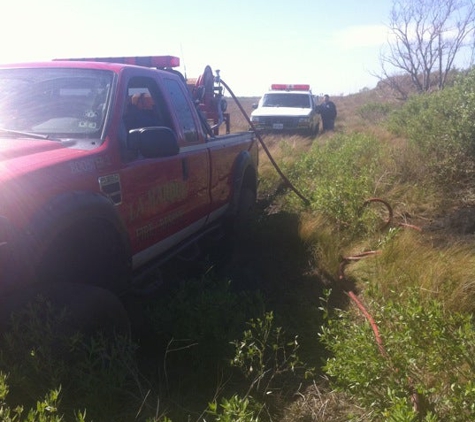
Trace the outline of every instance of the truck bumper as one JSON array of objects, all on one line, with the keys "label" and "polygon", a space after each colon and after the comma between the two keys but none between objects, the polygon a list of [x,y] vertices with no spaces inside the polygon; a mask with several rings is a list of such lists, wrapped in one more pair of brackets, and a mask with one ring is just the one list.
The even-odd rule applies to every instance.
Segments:
[{"label": "truck bumper", "polygon": [[257,122],[253,121],[253,124],[256,130],[264,132],[272,132],[276,133],[280,132],[285,133],[306,133],[312,131],[312,122],[305,121],[301,121],[297,118],[270,118],[270,117]]}]

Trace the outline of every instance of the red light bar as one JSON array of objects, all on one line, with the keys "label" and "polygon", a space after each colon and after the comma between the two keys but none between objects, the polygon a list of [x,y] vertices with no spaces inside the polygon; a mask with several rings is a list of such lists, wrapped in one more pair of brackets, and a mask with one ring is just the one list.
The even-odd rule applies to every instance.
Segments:
[{"label": "red light bar", "polygon": [[173,56],[139,56],[135,57],[107,57],[85,58],[54,59],[54,60],[79,61],[105,62],[112,63],[118,63],[129,64],[147,67],[165,68],[178,67],[180,64],[180,58]]},{"label": "red light bar", "polygon": [[271,87],[272,90],[292,90],[305,91],[309,91],[310,89],[310,85],[306,84],[272,84]]}]

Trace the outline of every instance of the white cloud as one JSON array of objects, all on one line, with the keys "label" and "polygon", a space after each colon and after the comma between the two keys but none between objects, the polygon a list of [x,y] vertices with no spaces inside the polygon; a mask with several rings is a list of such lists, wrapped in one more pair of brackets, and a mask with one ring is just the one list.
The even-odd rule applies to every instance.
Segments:
[{"label": "white cloud", "polygon": [[388,37],[388,30],[386,26],[382,25],[368,25],[366,26],[351,26],[336,32],[333,40],[336,45],[341,48],[369,47],[380,46],[386,42]]}]

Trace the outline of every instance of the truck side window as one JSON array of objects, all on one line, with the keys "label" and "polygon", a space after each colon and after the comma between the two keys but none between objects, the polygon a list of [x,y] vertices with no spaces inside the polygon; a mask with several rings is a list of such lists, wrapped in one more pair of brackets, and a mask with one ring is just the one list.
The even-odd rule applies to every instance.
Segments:
[{"label": "truck side window", "polygon": [[156,83],[153,79],[141,77],[135,77],[130,80],[127,91],[127,104],[123,119],[127,131],[138,128],[156,126],[170,126],[170,119],[167,113],[164,105],[163,98],[160,94]]},{"label": "truck side window", "polygon": [[170,95],[179,123],[183,130],[186,142],[192,143],[197,142],[199,138],[195,120],[192,112],[190,108],[190,103],[184,93],[180,83],[174,79],[165,78],[164,81]]}]

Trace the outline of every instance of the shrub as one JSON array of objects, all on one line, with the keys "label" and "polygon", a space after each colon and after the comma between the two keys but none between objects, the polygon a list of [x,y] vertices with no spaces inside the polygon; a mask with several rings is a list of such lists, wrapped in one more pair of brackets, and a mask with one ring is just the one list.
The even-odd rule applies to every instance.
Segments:
[{"label": "shrub", "polygon": [[422,305],[417,291],[410,290],[400,294],[398,300],[388,300],[382,305],[372,301],[369,307],[373,317],[378,323],[387,356],[381,355],[369,324],[363,322],[351,311],[340,311],[335,318],[331,318],[322,330],[321,338],[333,355],[325,363],[325,371],[331,377],[334,388],[350,393],[361,406],[372,411],[371,421],[412,421],[419,420],[430,421],[441,420],[448,421],[475,420],[475,364],[473,357],[475,350],[475,332],[472,317],[462,313],[447,313],[438,301],[425,301]]},{"label": "shrub", "polygon": [[[59,406],[59,390],[53,390],[47,393],[46,394],[44,400],[36,402],[36,406],[25,412],[23,406],[16,406],[13,409],[7,402],[7,397],[9,392],[9,388],[7,384],[7,377],[4,373],[0,372],[0,420],[3,422],[20,422],[24,421],[29,422],[66,422],[67,420],[64,416],[59,413],[58,404]],[[74,420],[77,422],[85,422],[85,413],[77,412],[74,416]]]},{"label": "shrub", "polygon": [[[350,135],[335,135],[323,146],[316,144],[296,162],[294,167],[286,169],[290,179],[297,185],[301,187],[303,195],[309,199],[311,210],[322,214],[336,224],[339,229],[355,235],[364,233],[367,228],[373,226],[367,220],[373,218],[370,211],[361,209],[363,204],[369,197],[374,195],[379,171],[381,146],[377,139],[369,135],[358,134]],[[289,197],[290,204],[296,207],[295,197]]]},{"label": "shrub", "polygon": [[412,96],[404,106],[394,112],[388,120],[388,128],[395,134],[406,137],[425,153],[424,164],[432,169],[432,177],[436,177],[438,181],[448,184],[458,182],[474,175],[475,171],[474,161],[475,153],[475,68],[473,70],[459,77],[452,86],[440,91]]},{"label": "shrub", "polygon": [[305,368],[297,353],[299,345],[296,337],[289,339],[280,326],[275,328],[273,312],[266,312],[262,318],[254,318],[248,321],[248,329],[244,331],[241,339],[232,341],[235,350],[235,354],[230,365],[239,369],[248,381],[248,389],[242,397],[235,393],[229,400],[222,396],[219,407],[216,401],[210,403],[207,412],[216,422],[220,421],[227,422],[235,421],[250,422],[258,422],[262,420],[273,420],[269,415],[275,408],[275,403],[281,403],[282,399],[286,400],[286,395],[294,396],[296,389],[290,386],[289,378],[294,378],[300,385],[303,375],[310,374],[313,370]]},{"label": "shrub", "polygon": [[273,321],[274,317],[272,312],[267,312],[263,318],[251,319],[248,323],[249,329],[244,331],[243,338],[232,342],[235,348],[235,355],[232,361],[232,365],[241,369],[244,374],[251,382],[249,392],[255,390],[265,395],[271,394],[277,379],[281,378],[286,375],[296,373],[305,367],[298,356],[297,351],[299,347],[297,338],[289,340],[286,336],[281,327],[274,327]]},{"label": "shrub", "polygon": [[258,415],[262,407],[254,403],[252,399],[246,398],[242,398],[237,395],[233,395],[230,400],[223,398],[221,401],[219,406],[215,403],[210,403],[207,413],[213,417],[215,422],[258,422],[261,420]]}]

